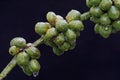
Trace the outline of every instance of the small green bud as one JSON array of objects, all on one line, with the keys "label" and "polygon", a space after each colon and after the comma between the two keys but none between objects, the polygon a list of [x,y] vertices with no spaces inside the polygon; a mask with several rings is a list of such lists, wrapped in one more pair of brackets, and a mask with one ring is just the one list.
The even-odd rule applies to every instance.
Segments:
[{"label": "small green bud", "polygon": [[55,22],[59,21],[60,20],[64,20],[64,18],[62,16],[58,15],[56,15],[56,19]]},{"label": "small green bud", "polygon": [[37,48],[32,46],[26,49],[26,53],[29,54],[32,59],[36,59],[40,58],[40,50]]},{"label": "small green bud", "polygon": [[30,58],[28,54],[25,52],[22,52],[18,53],[18,54],[16,58],[17,64],[20,66],[26,66],[28,63]]},{"label": "small green bud", "polygon": [[47,19],[49,23],[53,26],[55,25],[56,18],[56,14],[53,12],[48,12],[46,16]]},{"label": "small green bud", "polygon": [[68,27],[68,23],[64,20],[60,20],[56,22],[55,26],[57,31],[62,32],[63,32],[67,31]]},{"label": "small green bud", "polygon": [[47,30],[52,27],[51,26],[49,23],[45,22],[38,22],[35,26],[35,32],[40,35],[42,35],[46,34]]},{"label": "small green bud", "polygon": [[61,50],[57,47],[53,47],[53,51],[55,55],[60,56],[64,54],[64,51]]},{"label": "small green bud", "polygon": [[81,15],[81,21],[88,20],[91,16],[90,12],[89,11],[82,14]]},{"label": "small green bud", "polygon": [[88,8],[92,7],[92,2],[91,4],[90,0],[86,0],[86,3],[87,7],[90,7]]},{"label": "small green bud", "polygon": [[98,7],[91,7],[90,10],[91,15],[95,17],[100,17],[103,13],[103,11]]},{"label": "small green bud", "polygon": [[65,39],[64,35],[65,34],[61,33],[54,39],[54,42],[56,45],[60,45],[64,43]]},{"label": "small green bud", "polygon": [[15,46],[19,48],[25,48],[26,44],[26,40],[24,38],[20,37],[16,37],[14,38],[10,41],[10,45],[13,46]]},{"label": "small green bud", "polygon": [[104,14],[100,17],[100,24],[105,25],[110,25],[111,24],[111,20],[106,13]]},{"label": "small green bud", "polygon": [[79,31],[75,31],[76,37],[79,37],[80,36],[80,32]]},{"label": "small green bud", "polygon": [[56,28],[53,27],[49,29],[48,28],[47,32],[44,37],[44,41],[47,41],[54,37],[58,35],[58,33],[56,29]]},{"label": "small green bud", "polygon": [[120,20],[117,20],[112,23],[113,28],[117,31],[120,31]]},{"label": "small green bud", "polygon": [[36,59],[32,59],[31,61],[30,59],[29,66],[30,70],[33,72],[39,72],[41,67],[39,63]]},{"label": "small green bud", "polygon": [[76,40],[69,42],[70,44],[70,50],[73,50],[75,48],[76,44]]},{"label": "small green bud", "polygon": [[90,0],[91,5],[94,6],[98,6],[100,4],[101,0]]},{"label": "small green bud", "polygon": [[27,76],[31,76],[33,74],[30,69],[28,65],[24,66],[21,67],[23,71]]},{"label": "small green bud", "polygon": [[15,55],[21,50],[15,46],[11,46],[9,49],[9,53],[14,56]]},{"label": "small green bud", "polygon": [[66,18],[67,22],[69,22],[73,20],[80,20],[81,13],[79,11],[75,10],[72,10],[67,14]]},{"label": "small green bud", "polygon": [[120,9],[120,0],[114,0],[114,5]]},{"label": "small green bud", "polygon": [[77,37],[74,31],[70,29],[68,29],[65,34],[65,36],[67,40],[68,41],[72,41],[76,40],[76,36]]},{"label": "small green bud", "polygon": [[58,46],[59,49],[63,51],[68,51],[70,48],[70,44],[68,42],[64,42],[62,45]]},{"label": "small green bud", "polygon": [[102,0],[99,6],[102,10],[106,11],[109,10],[112,5],[112,1],[110,0]]},{"label": "small green bud", "polygon": [[112,30],[111,26],[102,26],[100,27],[99,28],[99,34],[104,38],[108,38],[110,35],[112,31]]},{"label": "small green bud", "polygon": [[99,33],[99,27],[103,27],[101,25],[97,24],[94,26],[94,30],[96,34]]},{"label": "small green bud", "polygon": [[53,47],[57,45],[52,41],[54,40],[50,40],[43,42],[48,46]]},{"label": "small green bud", "polygon": [[80,31],[84,30],[84,27],[83,23],[79,20],[74,20],[70,22],[69,23],[69,28],[75,31]]}]

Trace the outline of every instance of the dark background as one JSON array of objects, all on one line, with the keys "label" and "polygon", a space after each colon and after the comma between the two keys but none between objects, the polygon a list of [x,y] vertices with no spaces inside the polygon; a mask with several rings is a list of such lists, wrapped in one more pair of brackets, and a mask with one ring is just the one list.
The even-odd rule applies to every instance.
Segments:
[{"label": "dark background", "polygon": [[[37,78],[31,77],[26,76],[18,66],[15,67],[5,79],[6,80],[120,80],[120,32],[117,33],[112,35],[107,39],[105,39],[96,34],[95,34],[93,29],[94,23],[93,23],[89,21],[84,21],[85,29],[82,33],[81,31],[81,35],[77,40],[77,45],[75,49],[71,51],[65,52],[65,54],[59,57],[53,54],[53,53],[51,48],[44,45],[42,45],[38,48],[41,50],[42,55],[39,61],[42,67],[39,75]],[[37,22],[42,21],[46,21],[46,13],[49,11],[53,11],[57,14],[62,15],[64,18],[68,12],[72,9],[74,9],[78,10],[82,13],[88,10],[90,10],[86,7],[85,3],[85,0],[63,0],[65,1],[57,0],[0,0],[0,72],[7,65],[12,58],[13,57],[8,54],[9,43],[12,38],[18,36],[24,37],[27,41],[28,42],[33,42],[40,37],[34,31],[34,26]]]}]

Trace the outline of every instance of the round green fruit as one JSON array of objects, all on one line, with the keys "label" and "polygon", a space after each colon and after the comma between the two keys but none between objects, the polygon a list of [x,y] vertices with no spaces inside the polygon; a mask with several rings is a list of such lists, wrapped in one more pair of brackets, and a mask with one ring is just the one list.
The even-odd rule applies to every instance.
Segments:
[{"label": "round green fruit", "polygon": [[118,21],[114,21],[112,24],[113,27],[116,31],[120,31],[120,20],[116,20]]},{"label": "round green fruit", "polygon": [[24,38],[20,37],[16,37],[14,38],[10,41],[10,45],[13,46],[15,46],[19,48],[25,48],[26,46],[26,40]]},{"label": "round green fruit", "polygon": [[81,13],[79,11],[75,10],[72,10],[67,14],[66,18],[67,22],[69,22],[73,20],[80,20]]},{"label": "round green fruit", "polygon": [[39,63],[36,59],[32,59],[31,61],[30,59],[29,66],[30,70],[33,72],[39,72],[41,67]]},{"label": "round green fruit", "polygon": [[105,25],[110,25],[111,24],[111,20],[108,15],[109,14],[104,13],[106,14],[103,14],[100,18],[100,24]]},{"label": "round green fruit", "polygon": [[29,54],[32,59],[36,59],[40,58],[40,50],[37,48],[32,46],[26,49],[27,54]]},{"label": "round green fruit", "polygon": [[83,23],[79,20],[74,20],[70,22],[69,23],[69,28],[75,31],[80,31],[84,30],[84,27]]},{"label": "round green fruit", "polygon": [[28,65],[24,66],[21,67],[23,71],[27,76],[31,76],[33,74],[30,69]]},{"label": "round green fruit", "polygon": [[21,50],[15,46],[11,46],[9,49],[9,53],[12,55],[15,55]]},{"label": "round green fruit", "polygon": [[52,27],[51,26],[49,23],[45,22],[38,22],[35,26],[35,32],[40,35],[42,35],[46,34],[47,30]]},{"label": "round green fruit", "polygon": [[16,58],[17,64],[20,66],[26,66],[29,62],[30,57],[29,56],[26,52],[22,52],[18,53],[18,54]]},{"label": "round green fruit", "polygon": [[91,15],[95,17],[100,17],[103,13],[103,11],[98,7],[91,7],[90,10]]},{"label": "round green fruit", "polygon": [[58,20],[55,25],[57,31],[61,32],[65,32],[68,28],[68,23],[64,20]]},{"label": "round green fruit", "polygon": [[57,47],[53,47],[53,51],[55,55],[60,56],[64,54],[64,51],[63,51]]}]

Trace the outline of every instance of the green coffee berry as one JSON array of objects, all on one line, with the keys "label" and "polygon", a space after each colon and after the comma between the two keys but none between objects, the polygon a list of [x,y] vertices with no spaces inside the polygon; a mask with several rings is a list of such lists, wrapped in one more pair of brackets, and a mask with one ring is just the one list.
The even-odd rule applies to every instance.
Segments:
[{"label": "green coffee berry", "polygon": [[26,66],[28,63],[30,58],[28,54],[25,52],[22,52],[18,53],[18,54],[16,58],[17,64],[20,66]]},{"label": "green coffee berry", "polygon": [[59,21],[60,20],[64,20],[64,18],[62,16],[58,15],[56,15],[56,19],[55,22]]},{"label": "green coffee berry", "polygon": [[53,28],[48,29],[47,32],[44,37],[44,41],[47,41],[54,37],[58,35],[58,32],[57,32],[56,28],[53,27]]},{"label": "green coffee berry", "polygon": [[91,4],[90,0],[86,0],[86,3],[87,7],[90,7],[88,8],[92,7],[92,2]]},{"label": "green coffee berry", "polygon": [[60,56],[64,54],[64,51],[63,51],[57,47],[53,47],[53,51],[55,55]]},{"label": "green coffee berry", "polygon": [[11,46],[9,49],[9,53],[14,56],[15,55],[21,50],[15,46]]},{"label": "green coffee berry", "polygon": [[13,46],[15,46],[19,48],[25,48],[26,44],[26,40],[24,38],[20,37],[16,37],[14,38],[10,41],[10,45]]},{"label": "green coffee berry", "polygon": [[70,43],[70,47],[69,50],[73,50],[75,48],[76,44],[76,40],[74,41],[68,42]]},{"label": "green coffee berry", "polygon": [[36,59],[32,59],[31,61],[30,59],[29,66],[30,70],[33,72],[39,72],[41,67],[39,63]]},{"label": "green coffee berry", "polygon": [[84,27],[83,23],[79,20],[74,20],[70,22],[69,23],[69,28],[75,31],[80,31],[84,30]]},{"label": "green coffee berry", "polygon": [[72,41],[76,40],[76,35],[74,31],[70,29],[68,29],[65,34],[67,41]]},{"label": "green coffee berry", "polygon": [[28,65],[24,66],[21,67],[23,71],[27,76],[31,76],[33,74],[30,69]]},{"label": "green coffee berry", "polygon": [[47,19],[49,23],[53,26],[55,25],[56,15],[54,12],[48,12],[46,16]]},{"label": "green coffee berry", "polygon": [[103,25],[110,25],[111,24],[111,20],[108,16],[108,14],[104,13],[106,14],[103,14],[100,18],[100,23]]},{"label": "green coffee berry", "polygon": [[117,20],[112,23],[113,28],[117,31],[120,31],[120,20]]},{"label": "green coffee berry", "polygon": [[111,6],[111,7],[108,12],[108,16],[112,19],[114,20],[119,18],[120,14],[120,12],[118,8],[114,6]]},{"label": "green coffee berry", "polygon": [[103,27],[99,27],[99,34],[104,38],[108,38],[110,35],[112,31],[112,30],[111,26],[101,26]]},{"label": "green coffee berry", "polygon": [[91,5],[94,6],[98,6],[100,4],[101,0],[90,0]]},{"label": "green coffee berry", "polygon": [[35,26],[35,32],[40,35],[42,35],[46,34],[47,30],[52,27],[51,26],[49,23],[45,22],[38,22]]},{"label": "green coffee berry", "polygon": [[58,46],[59,49],[63,51],[68,51],[70,48],[70,44],[68,42],[64,42],[62,45]]},{"label": "green coffee berry", "polygon": [[99,33],[99,28],[102,27],[101,25],[97,24],[94,26],[94,30],[96,34]]},{"label": "green coffee berry", "polygon": [[114,5],[120,9],[120,0],[114,0]]},{"label": "green coffee berry", "polygon": [[64,20],[60,20],[56,22],[55,26],[57,31],[62,32],[63,32],[67,31],[68,27],[68,23]]},{"label": "green coffee berry", "polygon": [[109,10],[112,5],[112,1],[110,0],[102,0],[99,6],[102,10],[106,11]]},{"label": "green coffee berry", "polygon": [[91,15],[95,17],[100,17],[103,13],[103,11],[98,7],[91,7],[90,10]]},{"label": "green coffee berry", "polygon": [[55,38],[53,42],[57,45],[60,45],[64,43],[65,39],[65,37],[63,33],[59,33],[61,34],[57,34],[59,35]]},{"label": "green coffee berry", "polygon": [[29,54],[32,59],[36,59],[40,58],[40,50],[37,48],[32,46],[26,49],[26,53]]},{"label": "green coffee berry", "polygon": [[67,14],[66,18],[67,22],[69,22],[73,20],[80,20],[81,13],[79,11],[75,10],[72,10]]}]

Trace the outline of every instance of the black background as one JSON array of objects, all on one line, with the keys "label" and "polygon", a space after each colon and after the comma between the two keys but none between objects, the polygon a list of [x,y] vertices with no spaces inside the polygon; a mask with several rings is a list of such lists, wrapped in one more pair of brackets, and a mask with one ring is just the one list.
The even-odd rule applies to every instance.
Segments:
[{"label": "black background", "polygon": [[[53,54],[53,53],[51,48],[44,45],[42,45],[38,48],[42,51],[41,52],[42,55],[39,61],[41,65],[41,70],[39,75],[37,78],[31,77],[26,76],[18,66],[15,67],[5,79],[6,80],[120,80],[120,33],[113,34],[107,39],[105,39],[96,34],[95,34],[93,29],[94,23],[93,23],[88,20],[84,21],[85,29],[82,33],[81,31],[81,35],[77,40],[77,45],[75,49],[71,51],[65,52],[65,54],[59,57]],[[57,14],[62,15],[64,18],[68,12],[72,9],[74,9],[78,10],[82,13],[88,10],[90,10],[86,7],[85,2],[85,0],[63,0],[65,1],[57,0],[0,0],[0,72],[7,65],[12,58],[13,57],[8,54],[9,43],[12,38],[18,36],[24,37],[27,41],[28,42],[33,42],[40,37],[34,31],[34,25],[38,22],[43,21],[41,22],[46,22],[46,13],[49,11],[53,11]]]}]

